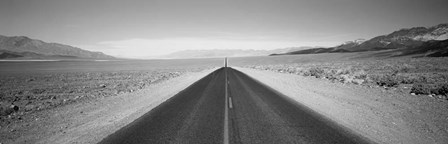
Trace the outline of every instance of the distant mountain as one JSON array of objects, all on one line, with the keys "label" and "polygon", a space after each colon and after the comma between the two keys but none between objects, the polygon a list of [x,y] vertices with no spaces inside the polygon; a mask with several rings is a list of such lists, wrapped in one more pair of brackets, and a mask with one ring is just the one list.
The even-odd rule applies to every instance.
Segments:
[{"label": "distant mountain", "polygon": [[[428,44],[425,42],[434,41],[432,42],[442,41],[448,39],[448,24],[439,24],[439,25],[427,28],[423,27],[417,27],[406,29],[402,29],[391,33],[387,35],[378,36],[373,38],[369,40],[364,40],[360,39],[353,41],[347,42],[338,46],[327,48],[318,48],[312,49],[302,50],[286,53],[283,54],[305,54],[328,53],[355,52],[372,51],[388,50],[399,49],[415,49],[419,47],[424,47]],[[405,50],[399,50],[402,51],[407,51]]]},{"label": "distant mountain", "polygon": [[205,58],[226,57],[233,57],[254,56],[266,56],[273,53],[286,53],[288,52],[300,50],[312,48],[313,47],[291,47],[289,48],[285,48],[270,50],[257,50],[229,49],[224,49],[204,50],[185,50],[172,53],[167,55],[161,56],[163,58],[181,59],[182,58]]},{"label": "distant mountain", "polygon": [[373,54],[370,56],[377,57],[392,57],[403,56],[424,57],[444,57],[448,56],[448,39],[441,41],[433,40],[425,42],[423,44],[416,47],[400,49],[395,49],[387,51],[381,51]]},{"label": "distant mountain", "polygon": [[55,43],[47,43],[40,40],[33,39],[23,36],[17,36],[9,37],[0,35],[0,59],[11,58],[25,58],[29,59],[38,58],[76,58],[99,59],[113,59],[114,57],[104,54],[100,52],[95,52],[84,50],[79,48],[61,44]]},{"label": "distant mountain", "polygon": [[444,57],[448,56],[448,38],[447,40],[439,41],[430,41],[426,42],[422,45],[412,50],[408,51],[408,53],[403,53],[408,55],[413,54],[424,53],[424,56],[437,57]]},{"label": "distant mountain", "polygon": [[0,51],[0,59],[13,58],[23,57],[23,55],[13,53],[13,52],[2,51],[1,53]]}]

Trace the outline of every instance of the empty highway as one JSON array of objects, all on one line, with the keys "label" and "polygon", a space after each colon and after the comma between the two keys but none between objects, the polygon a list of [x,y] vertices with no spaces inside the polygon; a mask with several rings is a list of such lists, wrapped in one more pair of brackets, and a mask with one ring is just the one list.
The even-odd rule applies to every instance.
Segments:
[{"label": "empty highway", "polygon": [[296,102],[291,100],[275,91],[240,72],[231,68],[220,68],[198,81],[125,127],[103,139],[100,143],[109,144],[160,143],[190,143],[194,144],[205,143],[215,143],[219,144],[226,143],[236,144],[243,143],[336,143],[371,143],[370,141],[339,125],[327,119]]}]

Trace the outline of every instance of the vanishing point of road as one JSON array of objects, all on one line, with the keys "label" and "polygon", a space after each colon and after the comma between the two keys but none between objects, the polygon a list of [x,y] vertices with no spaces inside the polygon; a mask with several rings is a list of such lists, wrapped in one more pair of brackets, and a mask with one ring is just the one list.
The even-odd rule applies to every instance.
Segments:
[{"label": "vanishing point of road", "polygon": [[146,143],[150,144],[163,143],[219,144],[254,143],[280,144],[289,143],[340,143],[344,144],[353,143],[372,143],[372,142],[324,117],[264,85],[241,72],[228,67],[224,67],[215,71],[201,79],[128,125],[105,138],[99,143],[110,144],[135,144]]}]

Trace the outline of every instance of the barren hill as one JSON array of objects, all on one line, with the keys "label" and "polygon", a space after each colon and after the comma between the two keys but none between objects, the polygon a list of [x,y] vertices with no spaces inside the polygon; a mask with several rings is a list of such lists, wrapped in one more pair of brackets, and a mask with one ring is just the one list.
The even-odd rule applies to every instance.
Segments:
[{"label": "barren hill", "polygon": [[67,45],[55,43],[47,43],[40,40],[33,39],[23,36],[17,36],[9,37],[0,35],[0,58],[60,58],[78,58],[101,59],[113,59],[114,57],[105,54],[101,52],[95,52],[84,50],[83,49]]},{"label": "barren hill", "polygon": [[[391,53],[388,55],[392,55],[399,54],[397,55],[410,54],[422,54],[426,56],[435,56],[429,53],[441,53],[436,56],[441,56],[446,55],[447,47],[443,47],[443,43],[445,43],[448,38],[448,24],[440,24],[435,26],[429,27],[418,27],[402,29],[391,33],[390,34],[378,36],[368,40],[359,39],[354,41],[350,41],[340,45],[334,47],[326,48],[318,48],[303,50],[296,51],[283,54],[305,54],[328,53],[355,52],[389,50],[395,53]],[[426,50],[424,49],[429,47],[432,47]]]}]

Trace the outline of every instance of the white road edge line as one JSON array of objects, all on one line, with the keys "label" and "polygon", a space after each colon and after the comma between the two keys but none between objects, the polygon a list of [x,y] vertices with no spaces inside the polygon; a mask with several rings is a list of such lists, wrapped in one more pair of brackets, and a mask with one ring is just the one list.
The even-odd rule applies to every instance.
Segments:
[{"label": "white road edge line", "polygon": [[227,74],[227,70],[225,67],[225,108],[224,125],[224,134],[223,139],[224,137],[223,143],[225,144],[229,144],[229,138],[228,117],[228,90],[227,92],[228,88],[228,81]]}]

